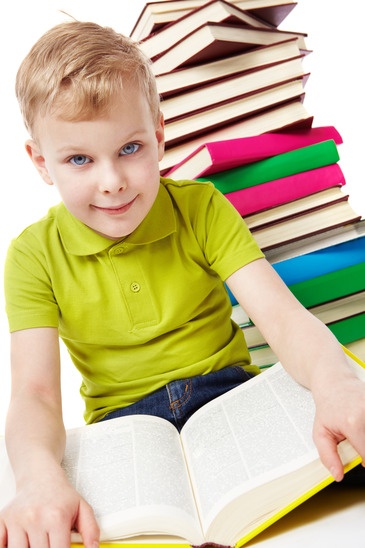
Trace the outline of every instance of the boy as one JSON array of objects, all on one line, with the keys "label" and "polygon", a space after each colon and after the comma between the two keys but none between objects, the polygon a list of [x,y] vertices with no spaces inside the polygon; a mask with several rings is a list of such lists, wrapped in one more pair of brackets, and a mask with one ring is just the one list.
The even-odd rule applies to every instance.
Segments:
[{"label": "boy", "polygon": [[349,370],[342,351],[330,331],[299,304],[266,261],[236,210],[210,184],[160,179],[158,163],[164,152],[164,132],[159,100],[149,63],[131,41],[115,32],[92,23],[71,22],[55,26],[38,41],[23,62],[17,75],[17,95],[30,138],[26,144],[27,152],[45,182],[56,186],[63,200],[41,220],[25,230],[9,247],[5,276],[6,298],[11,335],[12,363],[12,394],[7,420],[6,441],[17,484],[17,497],[0,513],[0,547],[68,548],[72,528],[80,531],[86,548],[98,546],[98,529],[91,508],[69,484],[60,466],[65,444],[60,387],[59,335],[65,342],[82,378],[81,393],[85,401],[85,418],[88,423],[124,414],[145,412],[165,416],[178,427],[203,403],[249,378],[254,371],[241,330],[230,320],[231,306],[223,284],[224,280],[292,375],[312,390],[317,410],[314,437],[322,459],[336,480],[342,480],[343,472],[335,445],[346,436],[365,458],[365,387]]}]

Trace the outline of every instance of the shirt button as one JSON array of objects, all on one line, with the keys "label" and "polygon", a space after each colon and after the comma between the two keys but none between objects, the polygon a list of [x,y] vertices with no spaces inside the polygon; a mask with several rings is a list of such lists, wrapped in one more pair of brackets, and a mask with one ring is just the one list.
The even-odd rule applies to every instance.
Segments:
[{"label": "shirt button", "polygon": [[114,251],[114,254],[117,255],[122,254],[124,252],[124,248],[122,247],[118,247],[120,248],[116,248]]},{"label": "shirt button", "polygon": [[132,282],[130,286],[132,292],[136,293],[140,291],[140,284],[139,284],[136,282]]}]

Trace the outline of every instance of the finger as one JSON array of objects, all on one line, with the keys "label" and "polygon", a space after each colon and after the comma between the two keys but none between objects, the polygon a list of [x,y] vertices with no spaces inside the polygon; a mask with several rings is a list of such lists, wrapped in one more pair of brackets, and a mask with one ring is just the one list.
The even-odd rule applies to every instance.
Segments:
[{"label": "finger", "polygon": [[337,445],[339,440],[336,440],[329,432],[319,432],[315,430],[313,436],[320,458],[323,464],[328,470],[333,477],[335,481],[341,481],[344,476],[344,468],[338,452]]},{"label": "finger", "polygon": [[5,548],[28,548],[29,546],[28,538],[24,530],[17,528],[13,528],[15,529],[8,529],[7,536],[7,544],[5,544]]},{"label": "finger", "polygon": [[0,522],[0,548],[6,548],[7,546],[7,530],[5,524],[1,519]]},{"label": "finger", "polygon": [[82,500],[79,507],[79,511],[75,525],[76,529],[81,535],[85,548],[99,548],[100,530],[98,525],[93,511],[89,504]]}]

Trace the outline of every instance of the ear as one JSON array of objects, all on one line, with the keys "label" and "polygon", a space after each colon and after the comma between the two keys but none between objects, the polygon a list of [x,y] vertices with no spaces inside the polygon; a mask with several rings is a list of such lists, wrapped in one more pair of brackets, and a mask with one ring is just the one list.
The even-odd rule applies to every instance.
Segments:
[{"label": "ear", "polygon": [[156,137],[158,144],[158,160],[161,161],[163,157],[164,153],[165,142],[164,131],[164,118],[162,113],[160,113],[160,116],[157,128],[156,129]]},{"label": "ear", "polygon": [[49,185],[53,185],[53,182],[48,172],[46,165],[44,156],[41,153],[37,143],[33,140],[30,139],[26,141],[25,146],[26,151],[33,163],[43,180]]}]

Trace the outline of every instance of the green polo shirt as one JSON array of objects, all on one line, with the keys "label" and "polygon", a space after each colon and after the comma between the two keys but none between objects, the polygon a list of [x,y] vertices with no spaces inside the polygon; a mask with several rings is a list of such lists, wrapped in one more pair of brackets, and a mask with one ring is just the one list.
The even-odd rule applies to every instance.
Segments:
[{"label": "green polo shirt", "polygon": [[131,404],[171,381],[220,369],[229,364],[239,364],[250,369],[250,358],[241,329],[230,320],[231,306],[223,281],[236,270],[263,255],[238,213],[212,184],[189,181],[174,181],[162,178],[158,196],[148,215],[132,234],[118,241],[112,241],[97,234],[71,215],[63,204],[51,208],[46,217],[26,229],[10,244],[5,269],[5,292],[10,331],[39,327],[56,327],[82,377],[81,393],[85,401],[85,422],[95,422],[112,410]]}]

